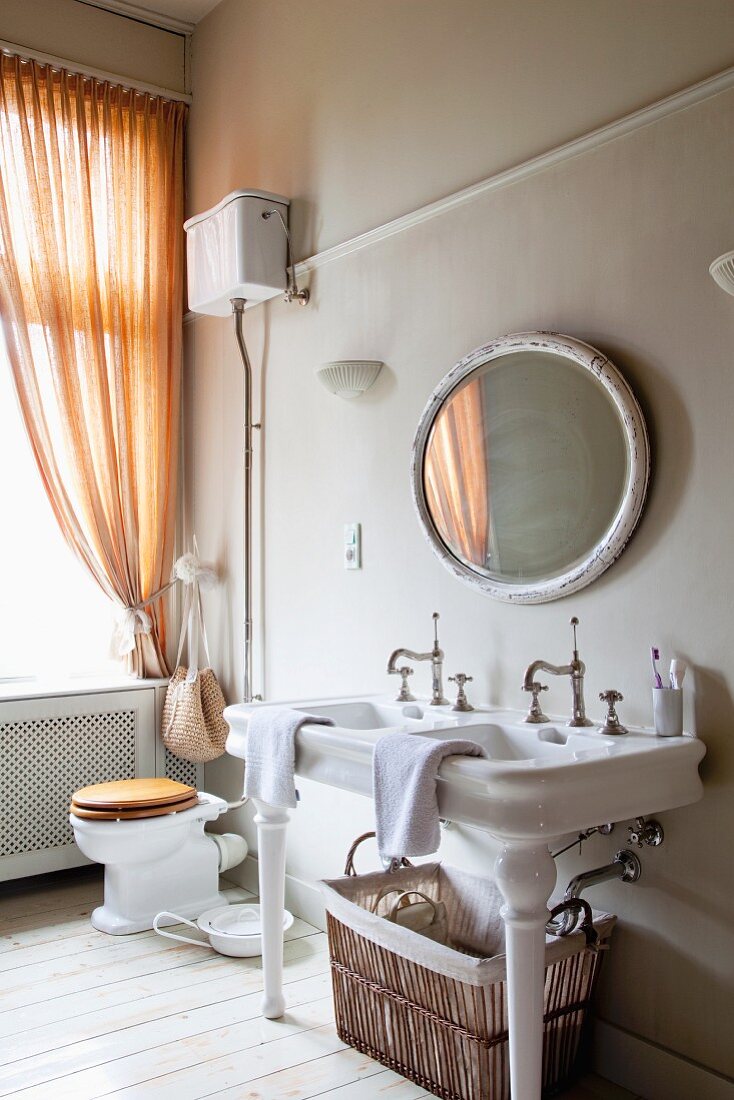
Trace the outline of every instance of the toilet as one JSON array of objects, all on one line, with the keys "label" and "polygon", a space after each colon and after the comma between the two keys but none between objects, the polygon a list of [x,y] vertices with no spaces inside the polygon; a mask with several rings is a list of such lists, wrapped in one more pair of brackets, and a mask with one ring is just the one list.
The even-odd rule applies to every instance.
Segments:
[{"label": "toilet", "polygon": [[219,874],[242,861],[248,852],[245,839],[235,834],[206,834],[205,824],[216,819],[229,808],[223,799],[165,778],[119,780],[83,788],[73,795],[69,818],[77,845],[85,857],[104,865],[104,904],[94,910],[90,920],[95,929],[114,935],[124,935],[152,928],[155,915],[168,909],[184,917],[195,917],[206,910],[228,902],[218,889]]}]

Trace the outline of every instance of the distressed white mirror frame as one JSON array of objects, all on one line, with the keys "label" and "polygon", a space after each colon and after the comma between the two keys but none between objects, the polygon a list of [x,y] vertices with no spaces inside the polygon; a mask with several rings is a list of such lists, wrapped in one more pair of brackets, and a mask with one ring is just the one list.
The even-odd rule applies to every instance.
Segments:
[{"label": "distressed white mirror frame", "polygon": [[[458,362],[435,389],[422,413],[413,443],[411,466],[411,479],[414,502],[423,529],[431,548],[445,567],[459,579],[493,598],[508,602],[532,604],[552,601],[578,591],[600,576],[621,554],[637,524],[645,501],[650,467],[649,441],[643,415],[634,394],[618,370],[600,351],[581,341],[558,333],[537,331],[503,336],[477,349]],[[620,506],[603,536],[583,560],[564,573],[543,581],[524,583],[498,580],[456,557],[446,545],[435,526],[426,500],[424,484],[424,460],[433,424],[448,398],[472,372],[494,360],[516,353],[534,351],[565,357],[589,371],[603,386],[616,408],[624,430],[628,458],[626,482]]]}]

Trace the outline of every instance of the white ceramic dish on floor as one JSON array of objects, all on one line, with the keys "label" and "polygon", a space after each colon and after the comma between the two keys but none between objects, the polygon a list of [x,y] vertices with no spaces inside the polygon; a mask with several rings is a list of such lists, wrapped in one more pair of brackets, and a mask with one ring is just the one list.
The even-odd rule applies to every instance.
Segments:
[{"label": "white ceramic dish on floor", "polygon": [[[262,954],[260,906],[256,904],[238,904],[216,907],[206,911],[194,922],[167,911],[157,914],[152,926],[159,935],[186,943],[204,947],[210,946],[219,953],[234,957],[254,957]],[[164,918],[168,924],[171,918],[203,933],[207,936],[206,940],[195,939],[165,930],[158,925]],[[290,912],[283,910],[283,933],[292,926],[294,918]]]}]

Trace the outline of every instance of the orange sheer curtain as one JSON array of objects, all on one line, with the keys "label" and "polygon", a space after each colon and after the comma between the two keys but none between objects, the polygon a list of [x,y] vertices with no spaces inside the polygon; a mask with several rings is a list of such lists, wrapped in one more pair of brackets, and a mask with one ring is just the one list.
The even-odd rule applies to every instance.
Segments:
[{"label": "orange sheer curtain", "polygon": [[440,413],[436,420],[426,454],[424,473],[425,492],[430,513],[443,540],[469,563],[485,566],[487,562],[489,535],[488,490],[488,470],[481,380],[474,380],[463,387]]},{"label": "orange sheer curtain", "polygon": [[140,676],[167,675],[163,606],[145,601],[170,578],[174,546],[181,358],[184,105],[24,59],[0,54],[0,314],[22,415],[50,504],[69,544],[105,592],[123,608],[133,610],[136,626],[125,647],[128,669]]}]

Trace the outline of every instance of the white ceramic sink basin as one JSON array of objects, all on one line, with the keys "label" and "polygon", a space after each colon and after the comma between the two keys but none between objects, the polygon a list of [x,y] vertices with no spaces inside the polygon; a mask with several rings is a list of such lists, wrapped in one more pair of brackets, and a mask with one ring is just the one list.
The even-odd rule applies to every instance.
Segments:
[{"label": "white ceramic sink basin", "polygon": [[435,719],[424,720],[430,708],[416,703],[388,703],[380,700],[364,698],[312,704],[296,704],[293,708],[318,716],[331,718],[337,727],[353,730],[376,730],[383,731],[387,729],[434,729]]},{"label": "white ceramic sink basin", "polygon": [[[540,725],[524,724],[522,713],[482,707],[467,715],[421,702],[399,704],[389,698],[365,696],[340,699],[290,700],[274,703],[334,719],[334,727],[305,722],[296,737],[296,772],[302,777],[366,795],[372,795],[372,759],[376,740],[398,729],[437,738],[473,738],[486,749],[486,758],[453,756],[443,760],[438,777],[438,809],[443,818],[482,828],[499,839],[502,845],[493,872],[505,902],[501,910],[506,936],[509,1038],[512,1091],[517,1100],[539,1100],[542,1060],[545,927],[557,870],[548,848],[557,838],[589,827],[671,809],[696,801],[703,793],[697,767],[706,750],[702,742],[690,736],[658,739],[652,730],[636,729],[617,737],[601,735],[593,728],[573,729],[556,720]],[[282,986],[282,919],[288,810],[255,800],[263,929],[264,1015],[273,1018],[283,1014],[285,1003]],[[233,705],[224,711],[230,729],[226,747],[230,755],[245,758],[248,717],[260,703]]]},{"label": "white ceramic sink basin", "polygon": [[[548,839],[608,821],[620,821],[698,801],[703,791],[697,769],[706,747],[696,737],[657,738],[652,730],[632,729],[628,735],[613,737],[600,735],[595,728],[573,729],[556,720],[540,725],[526,725],[521,712],[481,707],[466,715],[419,701],[403,705],[381,695],[338,699],[290,700],[268,705],[281,705],[334,719],[333,728],[306,723],[297,736],[296,772],[304,777],[366,795],[372,794],[372,756],[376,739],[398,729],[433,737],[474,739],[485,748],[487,759],[456,757],[445,759],[439,773],[439,805],[443,818],[480,827],[503,839]],[[259,703],[230,706],[224,713],[230,727],[226,750],[232,755],[245,758],[247,716]]]}]

